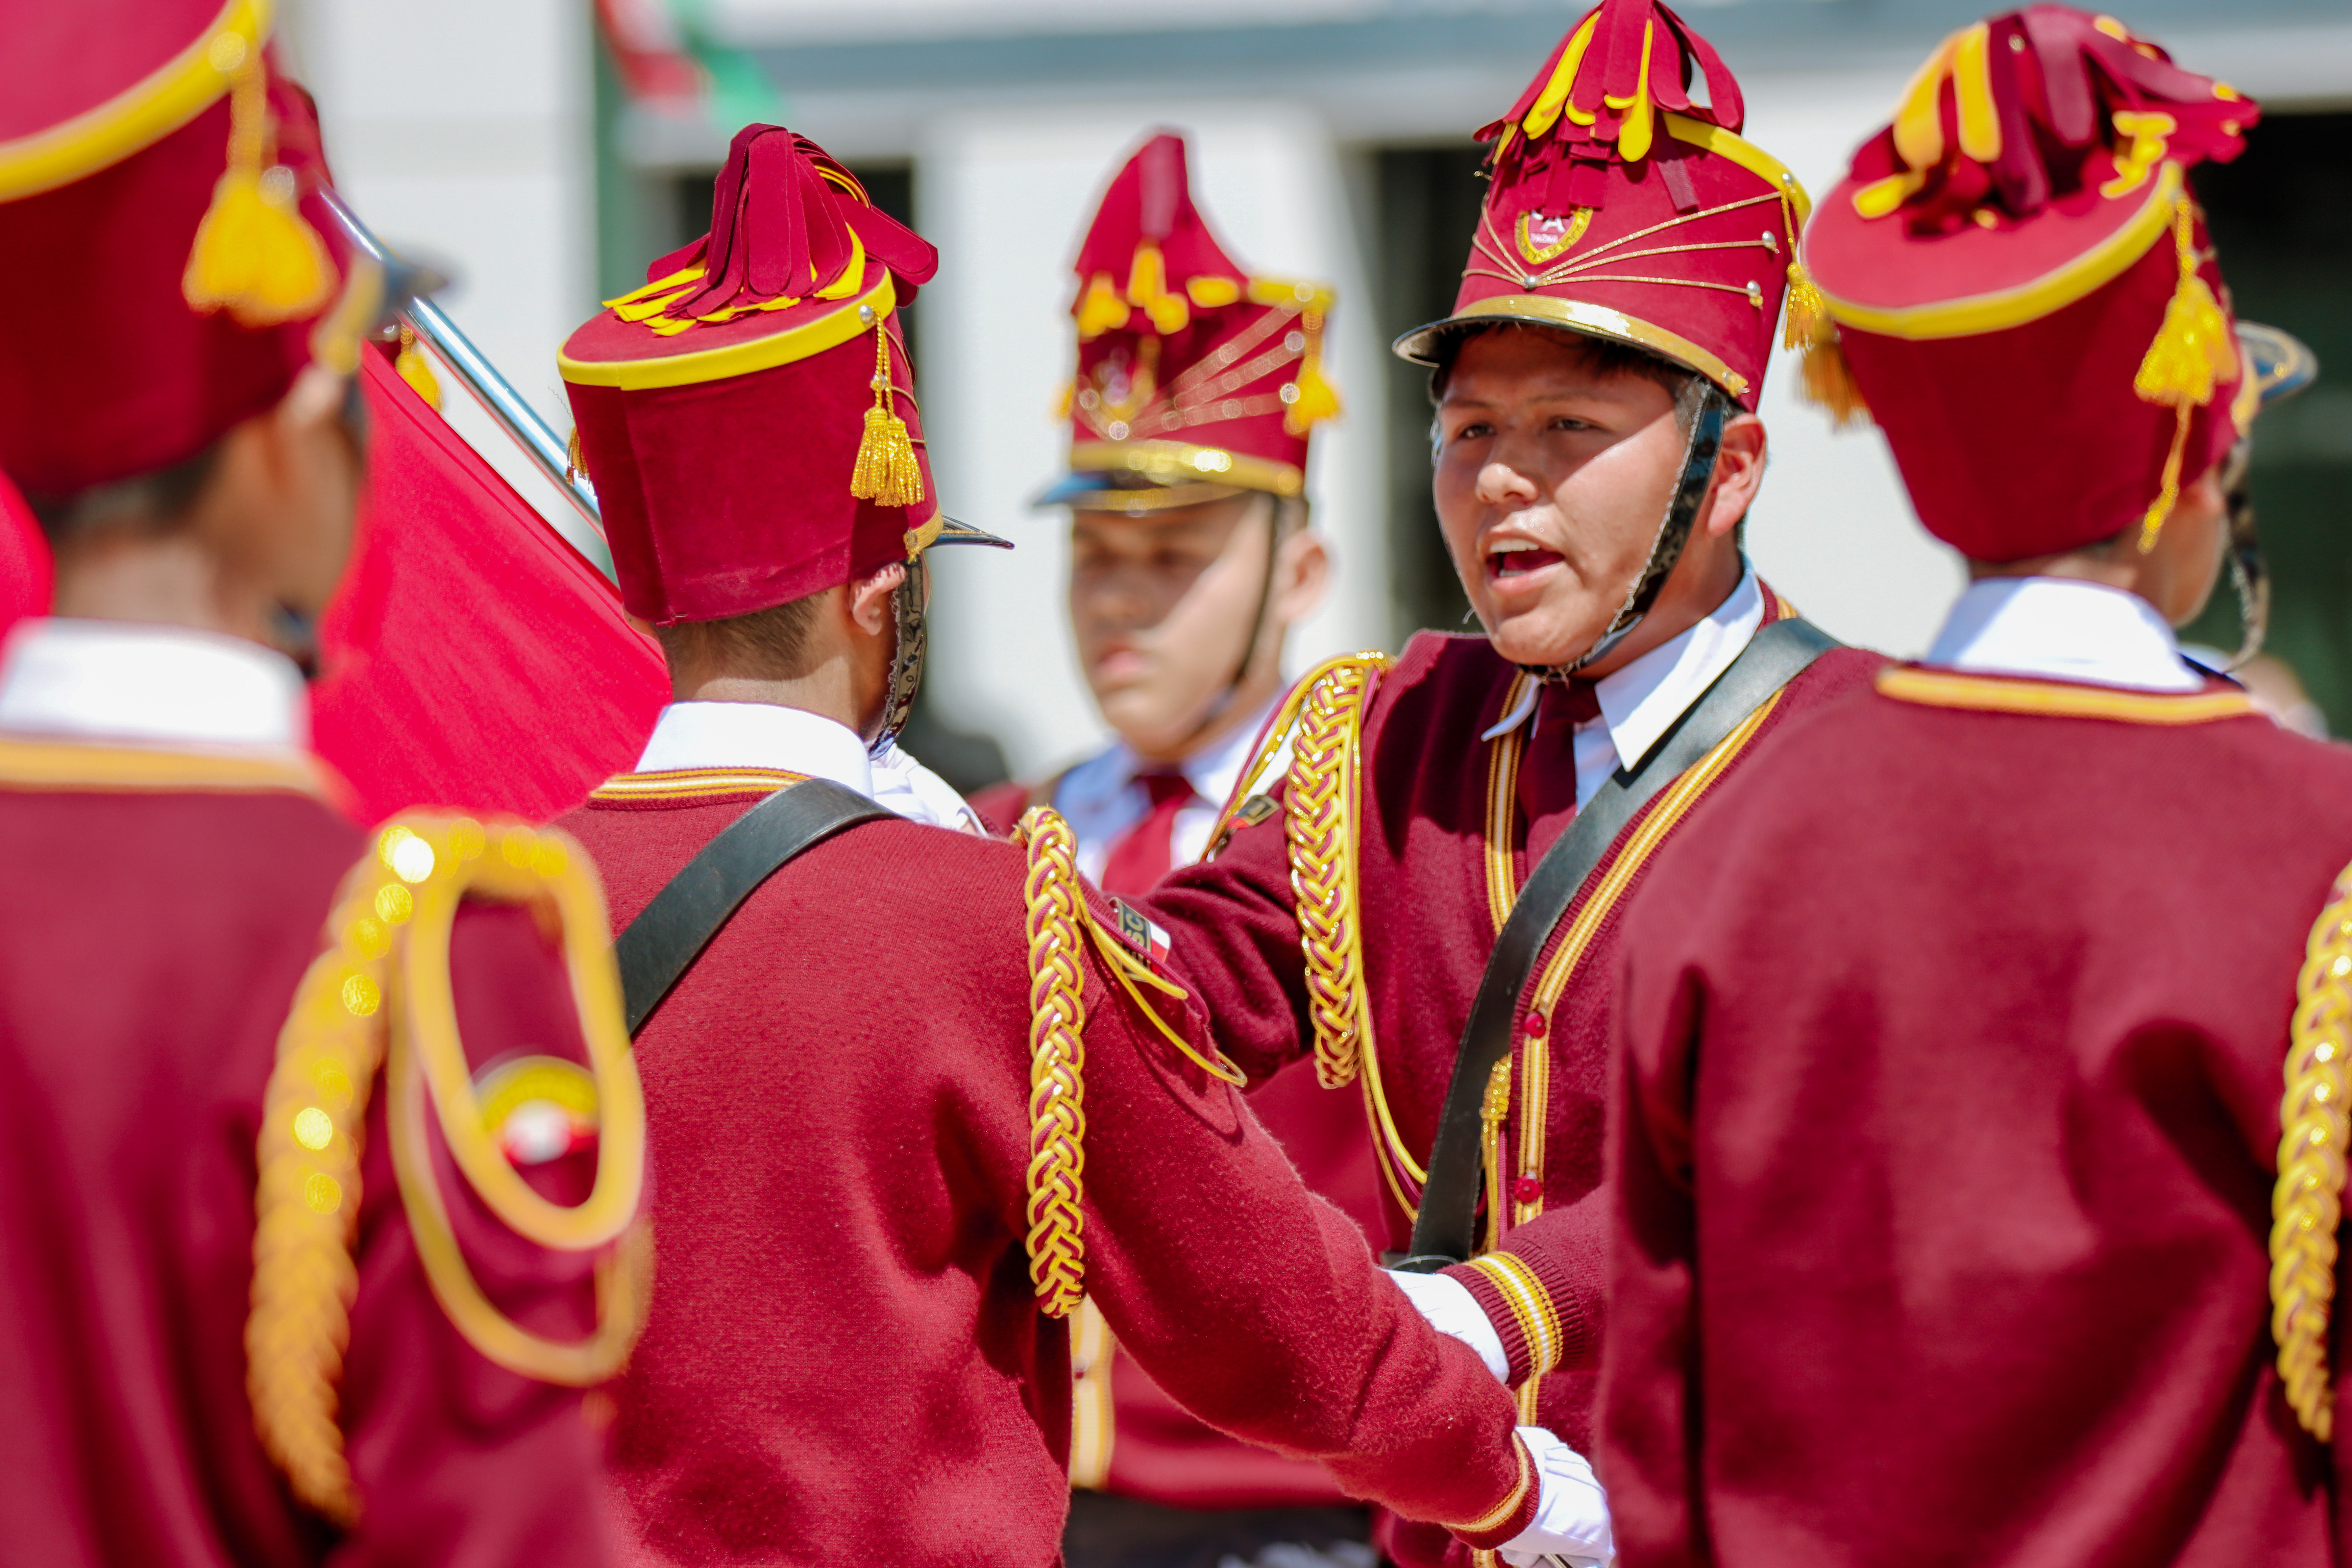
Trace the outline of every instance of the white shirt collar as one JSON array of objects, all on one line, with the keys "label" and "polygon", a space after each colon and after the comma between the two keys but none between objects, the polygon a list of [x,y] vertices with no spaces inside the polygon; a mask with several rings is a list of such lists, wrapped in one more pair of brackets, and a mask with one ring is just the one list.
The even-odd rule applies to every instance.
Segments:
[{"label": "white shirt collar", "polygon": [[[1243,722],[1235,725],[1209,745],[1181,761],[1176,766],[1201,799],[1222,806],[1247,760],[1266,721],[1284,695],[1278,691]],[[1129,788],[1145,772],[1157,771],[1162,764],[1145,761],[1124,741],[1117,741],[1106,750],[1071,767],[1057,792],[1079,810],[1099,809]]]},{"label": "white shirt collar", "polygon": [[2173,631],[2150,603],[2127,591],[2078,580],[2041,577],[1982,579],[1969,585],[1955,604],[1922,662],[1961,669],[2159,691],[2192,691],[2201,689],[2204,680],[2182,660]]},{"label": "white shirt collar", "polygon": [[[1644,755],[1681,715],[1735,659],[1762,624],[1764,606],[1761,585],[1752,565],[1747,565],[1735,591],[1704,620],[1595,682],[1594,693],[1618,759],[1623,765]],[[1489,741],[1516,728],[1535,710],[1535,686],[1516,708],[1481,736]]]},{"label": "white shirt collar", "polygon": [[895,743],[877,761],[856,733],[839,722],[805,710],[757,702],[681,701],[665,706],[635,766],[639,773],[711,768],[765,768],[798,773],[839,784],[911,820],[959,830],[980,832],[978,820],[956,792]]},{"label": "white shirt collar", "polygon": [[0,731],[154,746],[194,745],[302,751],[310,742],[306,684],[293,662],[273,649],[224,634],[150,623],[51,617],[27,620],[14,629],[0,658]]},{"label": "white shirt collar", "polygon": [[637,773],[717,768],[766,768],[826,779],[872,799],[874,794],[872,769],[866,743],[845,725],[809,711],[761,702],[680,701],[665,706],[636,764]]}]

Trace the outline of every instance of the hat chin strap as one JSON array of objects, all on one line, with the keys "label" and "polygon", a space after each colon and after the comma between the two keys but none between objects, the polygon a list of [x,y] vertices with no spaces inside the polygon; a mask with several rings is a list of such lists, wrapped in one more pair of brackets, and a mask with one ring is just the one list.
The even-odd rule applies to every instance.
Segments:
[{"label": "hat chin strap", "polygon": [[927,651],[927,556],[919,551],[892,596],[895,635],[886,704],[880,730],[868,747],[868,756],[878,759],[888,751],[908,721],[921,683]]},{"label": "hat chin strap", "polygon": [[1269,541],[1266,564],[1260,583],[1255,609],[1237,660],[1229,678],[1202,716],[1180,743],[1179,752],[1186,753],[1229,714],[1264,639],[1281,541],[1279,500],[1268,496]]},{"label": "hat chin strap", "polygon": [[2271,589],[2269,575],[2259,539],[2250,489],[2248,441],[2242,437],[2225,460],[2222,480],[2229,526],[2226,557],[2238,600],[2242,622],[2242,647],[2224,667],[2226,671],[2236,671],[2260,653],[2266,635]]},{"label": "hat chin strap", "polygon": [[1563,681],[1612,652],[1648,614],[1685,548],[1700,505],[1712,481],[1727,416],[1723,395],[1710,384],[1694,417],[1677,484],[1646,560],[1609,626],[1588,649],[1573,660],[1552,666],[1519,665],[1527,674],[1547,682]]}]

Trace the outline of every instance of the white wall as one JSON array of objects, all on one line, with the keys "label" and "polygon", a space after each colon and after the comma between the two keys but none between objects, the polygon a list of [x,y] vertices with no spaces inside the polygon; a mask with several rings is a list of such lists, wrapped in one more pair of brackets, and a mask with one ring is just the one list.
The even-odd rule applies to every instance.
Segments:
[{"label": "white wall", "polygon": [[1076,755],[1103,734],[1076,663],[1065,612],[1066,514],[1034,510],[1029,500],[1064,470],[1069,432],[1052,412],[1075,364],[1071,264],[1081,232],[1116,164],[1156,126],[1188,133],[1195,198],[1236,261],[1256,273],[1319,279],[1338,286],[1327,362],[1351,415],[1316,433],[1308,488],[1339,565],[1332,599],[1293,641],[1294,663],[1384,640],[1387,616],[1380,361],[1339,152],[1318,118],[1279,103],[1173,101],[946,110],[926,122],[918,152],[919,227],[942,250],[941,274],[922,294],[925,421],[942,500],[950,514],[1019,541],[1016,552],[941,551],[930,682],[944,711],[996,733],[1017,773],[1033,773]]},{"label": "white wall", "polygon": [[[595,307],[589,5],[575,0],[294,0],[280,28],[299,76],[316,94],[337,185],[364,220],[391,245],[446,265],[457,280],[440,300],[459,326],[562,435],[572,423],[554,360],[561,342]],[[473,445],[551,517],[573,514],[444,369],[444,412]]]}]

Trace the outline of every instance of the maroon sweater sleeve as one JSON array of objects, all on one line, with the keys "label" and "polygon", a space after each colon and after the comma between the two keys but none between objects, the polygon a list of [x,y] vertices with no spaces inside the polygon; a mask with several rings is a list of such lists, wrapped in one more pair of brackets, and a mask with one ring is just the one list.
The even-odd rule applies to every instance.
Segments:
[{"label": "maroon sweater sleeve", "polygon": [[1591,1368],[1603,1338],[1611,1190],[1605,1184],[1569,1206],[1546,1213],[1510,1232],[1500,1248],[1443,1271],[1465,1286],[1491,1321],[1502,1342],[1510,1367],[1505,1381],[1515,1387],[1532,1375]]},{"label": "maroon sweater sleeve", "polygon": [[[1311,1194],[1239,1094],[1184,1059],[1097,976],[1087,986],[1087,1284],[1125,1350],[1170,1394],[1213,1426],[1292,1456],[1323,1460],[1345,1489],[1412,1518],[1444,1523],[1474,1546],[1492,1546],[1519,1532],[1531,1516],[1537,1491],[1514,1431],[1515,1405],[1470,1351],[1431,1331],[1374,1264],[1360,1230],[1339,1210]],[[1199,1036],[1197,1016],[1171,1021]]]},{"label": "maroon sweater sleeve", "polygon": [[[1696,1308],[1696,1262],[1693,1183],[1692,1090],[1704,1000],[1696,979],[1685,973],[1669,943],[1650,950],[1635,946],[1623,975],[1614,1026],[1612,1090],[1603,1225],[1607,1227],[1612,1320],[1601,1366],[1600,1429],[1607,1434],[1606,1484],[1620,1559],[1654,1568],[1713,1561],[1698,1497],[1700,1434],[1693,1418],[1701,1396]],[[1658,907],[1669,889],[1654,887],[1642,930],[1649,932],[1694,929],[1704,911]]]},{"label": "maroon sweater sleeve", "polygon": [[1215,858],[1176,870],[1139,903],[1152,920],[1171,932],[1171,963],[1194,988],[1209,1016],[1218,1045],[1255,1082],[1262,1081],[1310,1048],[1305,977],[1282,813],[1278,811],[1257,824],[1237,827]]},{"label": "maroon sweater sleeve", "polygon": [[[431,1563],[445,1568],[508,1568],[509,1564],[599,1565],[612,1561],[600,1503],[602,1445],[585,1415],[583,1391],[542,1384],[493,1364],[461,1336],[427,1286],[400,1200],[386,1136],[382,1080],[369,1111],[352,1335],[341,1391],[349,1456],[362,1502],[362,1517],[331,1558],[339,1568]],[[452,972],[461,1034],[475,1067],[521,1052],[586,1059],[558,957],[525,909],[468,906],[460,910],[452,941]],[[570,1342],[586,1338],[594,1326],[593,1254],[551,1252],[514,1235],[475,1195],[433,1126],[434,1164],[457,1239],[478,1284],[506,1316],[541,1336]],[[575,1153],[525,1170],[533,1186],[556,1203],[580,1202],[593,1180],[593,1155]]]}]

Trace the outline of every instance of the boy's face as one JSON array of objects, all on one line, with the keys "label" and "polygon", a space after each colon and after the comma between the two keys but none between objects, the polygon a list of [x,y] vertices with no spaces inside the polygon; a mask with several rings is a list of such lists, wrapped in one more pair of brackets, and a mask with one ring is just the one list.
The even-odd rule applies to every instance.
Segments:
[{"label": "boy's face", "polygon": [[1438,409],[1434,500],[1446,546],[1478,617],[1502,658],[1528,667],[1561,664],[1583,654],[1606,630],[1647,558],[1678,481],[1687,446],[1666,386],[1638,373],[1599,374],[1589,350],[1574,336],[1538,330],[1483,331],[1461,345]]},{"label": "boy's face", "polygon": [[1172,756],[1196,736],[1245,657],[1266,590],[1276,507],[1271,496],[1248,494],[1143,515],[1076,509],[1073,513],[1069,609],[1077,648],[1089,687],[1107,721],[1139,752],[1153,757]]}]

